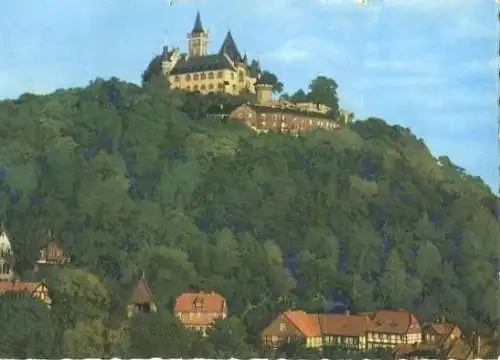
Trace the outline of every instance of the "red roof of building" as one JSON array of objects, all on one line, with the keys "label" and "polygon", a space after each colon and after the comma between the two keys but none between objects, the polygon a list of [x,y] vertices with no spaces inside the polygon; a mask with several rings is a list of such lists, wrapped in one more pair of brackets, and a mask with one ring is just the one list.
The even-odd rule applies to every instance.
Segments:
[{"label": "red roof of building", "polygon": [[0,294],[3,294],[8,292],[21,291],[25,291],[31,294],[35,291],[35,289],[41,284],[38,282],[31,282],[11,281],[3,281],[5,282],[0,282]]},{"label": "red roof of building", "polygon": [[382,333],[393,334],[419,333],[421,330],[420,324],[415,315],[405,310],[380,310],[375,312],[369,331]]},{"label": "red roof of building", "polygon": [[225,298],[221,295],[219,293],[213,292],[208,293],[204,292],[199,292],[197,293],[184,293],[177,297],[174,308],[174,312],[195,312],[210,313],[227,314],[227,307]]},{"label": "red roof of building", "polygon": [[322,336],[319,318],[317,314],[309,314],[301,310],[289,310],[283,313],[283,315],[306,337],[318,337]]},{"label": "red roof of building", "polygon": [[371,323],[368,316],[360,315],[336,314],[320,314],[319,319],[322,331],[324,336],[351,336],[355,337],[364,335],[366,331],[370,328]]}]

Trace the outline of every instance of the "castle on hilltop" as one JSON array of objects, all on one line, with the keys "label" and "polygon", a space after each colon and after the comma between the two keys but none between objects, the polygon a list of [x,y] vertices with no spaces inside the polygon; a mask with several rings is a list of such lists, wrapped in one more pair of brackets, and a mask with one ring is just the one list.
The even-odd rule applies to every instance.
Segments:
[{"label": "castle on hilltop", "polygon": [[204,29],[202,25],[200,13],[198,11],[192,31],[187,35],[188,41],[188,53],[181,53],[178,47],[169,50],[167,46],[164,47],[162,57],[162,72],[167,77],[172,88],[188,91],[197,91],[203,94],[214,92],[221,92],[236,95],[242,92],[255,93],[255,84],[261,73],[259,62],[253,59],[249,64],[246,54],[242,57],[230,31],[228,31],[219,52],[215,54],[208,54],[209,32]]}]

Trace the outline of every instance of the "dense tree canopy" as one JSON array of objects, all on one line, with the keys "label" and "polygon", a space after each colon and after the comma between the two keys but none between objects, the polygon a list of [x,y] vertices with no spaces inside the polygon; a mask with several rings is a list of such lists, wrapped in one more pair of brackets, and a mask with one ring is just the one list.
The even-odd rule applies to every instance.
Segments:
[{"label": "dense tree canopy", "polygon": [[[382,307],[403,307],[416,312],[423,322],[441,314],[470,332],[478,326],[484,331],[498,326],[497,198],[481,180],[470,175],[445,158],[435,159],[423,142],[402,126],[390,126],[381,119],[369,118],[333,132],[314,131],[295,137],[276,133],[256,134],[237,122],[222,123],[205,117],[210,108],[244,100],[220,95],[202,96],[168,90],[160,81],[138,86],[118,81],[98,79],[85,88],[61,90],[45,96],[26,95],[0,103],[0,220],[8,231],[14,247],[16,270],[20,273],[32,267],[48,234],[58,239],[72,260],[71,266],[56,271],[47,279],[54,303],[51,317],[29,300],[0,297],[1,324],[30,324],[32,332],[21,332],[12,338],[15,343],[0,343],[0,354],[6,357],[50,357],[30,339],[43,335],[46,343],[51,342],[51,322],[57,325],[59,352],[65,357],[181,357],[240,357],[266,354],[258,343],[258,332],[279,312],[293,305],[309,311],[343,310],[367,311]],[[185,330],[169,312],[173,297],[186,290],[215,290],[227,297],[231,316],[217,324],[205,340]],[[159,305],[159,314],[148,314],[126,322],[124,304],[141,271],[145,271]],[[324,102],[334,101],[334,84],[327,79],[311,83],[311,92]],[[289,356],[305,353],[298,343],[281,350]],[[13,310],[24,307],[33,309],[23,314]],[[19,342],[25,344],[21,353],[15,348]]]}]

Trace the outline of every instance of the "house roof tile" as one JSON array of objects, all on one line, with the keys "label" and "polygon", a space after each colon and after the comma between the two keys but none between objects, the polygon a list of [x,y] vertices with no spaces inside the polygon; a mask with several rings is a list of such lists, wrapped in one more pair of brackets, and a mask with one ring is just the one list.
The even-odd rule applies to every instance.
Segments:
[{"label": "house roof tile", "polygon": [[25,291],[31,293],[29,294],[33,293],[40,284],[40,282],[32,282],[12,281],[7,281],[3,282],[0,282],[0,294],[3,294],[8,292],[21,291]]},{"label": "house roof tile", "polygon": [[283,315],[302,333],[307,337],[318,337],[322,336],[320,324],[319,319],[317,314],[309,314],[301,310],[289,310],[283,313]]},{"label": "house roof tile", "polygon": [[197,293],[184,293],[179,296],[176,300],[174,308],[174,312],[194,312],[226,314],[227,312],[227,307],[225,298],[217,292],[212,292],[208,293],[204,292],[199,292]]},{"label": "house roof tile", "polygon": [[417,333],[421,331],[421,328],[418,319],[411,313],[405,310],[380,310],[375,313],[371,323],[370,331],[375,332],[394,334]]},{"label": "house roof tile", "polygon": [[361,336],[370,328],[370,320],[367,316],[359,315],[335,314],[320,314],[319,319],[323,335],[328,336],[332,335],[347,336]]},{"label": "house roof tile", "polygon": [[152,292],[146,280],[143,275],[138,282],[131,297],[129,301],[129,304],[145,304],[150,303],[153,301],[153,297]]}]

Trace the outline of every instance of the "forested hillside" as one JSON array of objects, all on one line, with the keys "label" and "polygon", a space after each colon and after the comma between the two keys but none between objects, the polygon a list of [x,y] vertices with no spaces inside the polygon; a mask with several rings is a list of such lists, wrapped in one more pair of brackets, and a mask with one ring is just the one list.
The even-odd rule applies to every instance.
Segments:
[{"label": "forested hillside", "polygon": [[[16,272],[24,277],[32,268],[50,232],[72,259],[71,266],[54,271],[47,280],[55,304],[50,314],[22,316],[12,309],[30,308],[39,313],[48,312],[33,299],[0,296],[1,330],[13,342],[0,344],[0,356],[87,356],[198,356],[237,357],[263,354],[258,345],[258,333],[278,312],[293,306],[308,311],[352,310],[368,311],[383,307],[404,308],[415,311],[423,322],[439,314],[470,332],[478,327],[485,332],[498,325],[497,222],[496,198],[481,179],[471,176],[445,158],[434,159],[425,144],[404,127],[387,125],[382,119],[370,118],[334,132],[315,131],[296,137],[274,133],[258,134],[235,122],[219,123],[204,116],[212,100],[170,91],[160,83],[149,83],[141,87],[115,80],[96,80],[85,88],[60,90],[46,96],[24,95],[17,100],[0,102],[0,219],[11,240],[15,256]],[[230,317],[220,322],[205,343],[184,331],[168,312],[176,295],[188,289],[216,290],[228,298]],[[128,328],[124,325],[126,301],[141,272],[145,272],[161,312],[137,317]],[[39,332],[16,330],[12,330],[12,322],[32,325]],[[35,351],[27,341],[35,337],[47,345]],[[14,354],[11,349],[22,343],[28,344]]]}]

